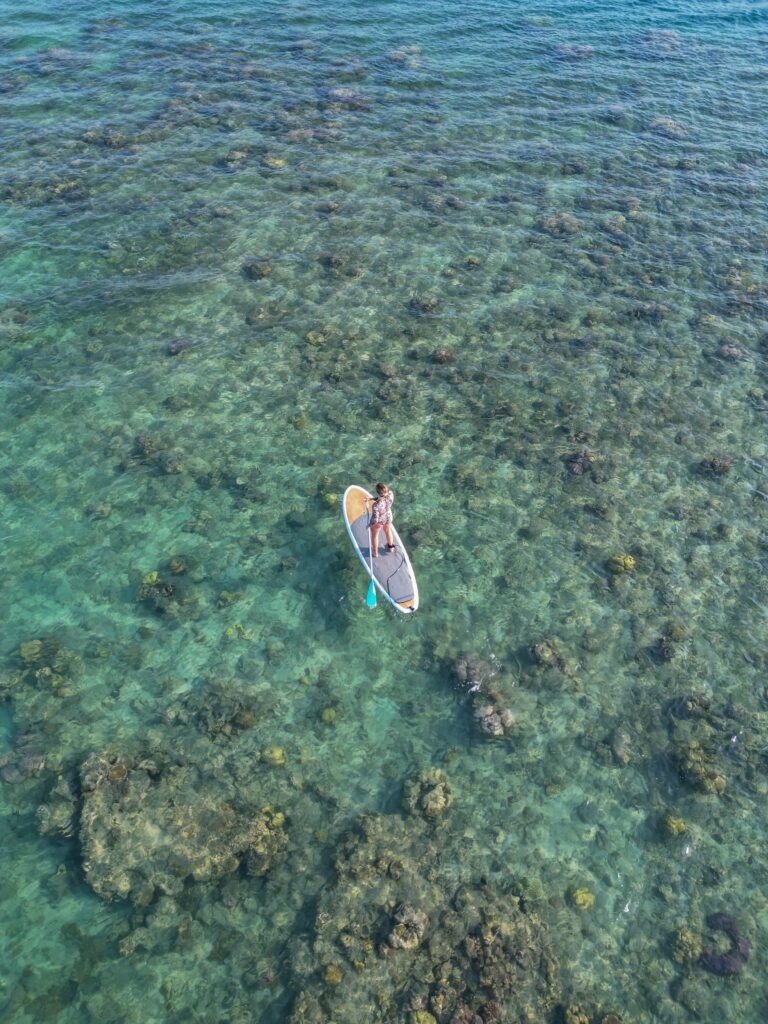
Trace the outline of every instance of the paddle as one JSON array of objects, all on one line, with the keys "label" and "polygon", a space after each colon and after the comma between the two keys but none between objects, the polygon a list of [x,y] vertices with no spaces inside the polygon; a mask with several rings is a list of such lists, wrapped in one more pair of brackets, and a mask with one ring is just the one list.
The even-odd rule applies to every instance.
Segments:
[{"label": "paddle", "polygon": [[377,601],[375,585],[373,577],[372,533],[371,526],[369,521],[368,531],[369,533],[369,555],[371,578],[367,594],[366,601],[367,607],[374,608],[377,606]]}]

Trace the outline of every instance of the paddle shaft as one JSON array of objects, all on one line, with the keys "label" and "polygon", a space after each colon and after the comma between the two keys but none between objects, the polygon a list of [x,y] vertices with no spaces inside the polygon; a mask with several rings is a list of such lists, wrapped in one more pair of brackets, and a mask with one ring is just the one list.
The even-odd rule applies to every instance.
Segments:
[{"label": "paddle shaft", "polygon": [[369,561],[371,578],[367,595],[366,602],[369,607],[376,607],[376,595],[374,578],[373,565],[372,536],[372,531],[371,516],[369,512],[368,534],[369,532]]}]

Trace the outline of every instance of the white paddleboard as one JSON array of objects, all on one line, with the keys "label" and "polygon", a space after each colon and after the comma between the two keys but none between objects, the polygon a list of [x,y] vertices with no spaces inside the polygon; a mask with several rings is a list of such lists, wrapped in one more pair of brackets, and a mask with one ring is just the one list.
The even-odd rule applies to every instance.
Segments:
[{"label": "white paddleboard", "polygon": [[354,548],[369,577],[373,578],[377,591],[399,611],[406,614],[415,612],[419,605],[419,592],[414,572],[407,552],[393,524],[392,531],[396,551],[387,551],[383,528],[379,535],[379,555],[373,559],[373,572],[370,565],[370,535],[368,527],[372,495],[359,485],[350,485],[344,493],[342,507],[345,524]]}]

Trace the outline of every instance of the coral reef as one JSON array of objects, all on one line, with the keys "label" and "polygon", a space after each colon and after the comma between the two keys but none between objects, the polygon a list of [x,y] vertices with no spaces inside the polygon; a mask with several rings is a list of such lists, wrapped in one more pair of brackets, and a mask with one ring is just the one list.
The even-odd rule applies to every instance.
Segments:
[{"label": "coral reef", "polygon": [[[312,947],[294,956],[298,990],[291,1018],[292,1024],[318,1024],[331,1018],[343,1024],[359,1019],[359,1006],[364,1005],[367,1019],[377,1024],[397,1019],[442,1024],[459,1021],[545,1020],[556,1005],[559,992],[556,967],[541,921],[510,892],[481,883],[449,881],[436,863],[427,824],[414,817],[388,816],[363,818],[359,832],[343,841],[336,858],[337,881],[323,896],[317,911]],[[349,965],[337,986],[324,983],[316,964],[337,964],[340,952]]]},{"label": "coral reef", "polygon": [[[411,20],[362,28],[349,11],[286,7],[140,12],[126,3],[123,19],[92,18],[84,5],[62,5],[45,25],[20,5],[8,5],[0,50],[0,90],[6,101],[1,248],[10,295],[0,312],[5,663],[0,668],[0,780],[5,856],[3,1013],[18,1020],[284,1022],[305,1003],[307,1022],[562,1024],[567,1007],[597,1023],[615,1008],[629,1021],[763,1020],[768,743],[766,530],[768,295],[764,262],[766,163],[758,113],[766,76],[760,24],[736,10],[697,19],[635,3],[588,19],[580,9],[499,13],[496,5],[410,10]],[[338,499],[349,480],[374,472],[400,490],[400,524],[422,586],[426,616],[395,623],[363,611],[358,567],[340,528]],[[82,794],[78,769],[93,750],[117,752],[113,778]],[[683,923],[693,932],[679,967],[658,937]],[[551,935],[566,966],[561,993],[543,969]],[[99,901],[80,871],[78,832],[89,846],[91,879],[112,901]],[[737,938],[705,924],[710,909],[736,915]],[[571,894],[584,885],[597,897],[593,910],[576,908]],[[98,813],[91,836],[81,824],[81,808]]]},{"label": "coral reef", "polygon": [[79,832],[85,878],[97,894],[107,900],[122,896],[143,907],[152,901],[156,893],[179,894],[187,878],[200,882],[215,881],[244,864],[251,873],[263,874],[284,855],[287,845],[284,816],[269,806],[254,813],[239,813],[210,786],[200,786],[201,779],[196,769],[162,765],[154,758],[127,759],[117,754],[93,753],[82,765],[80,775],[82,798]]}]

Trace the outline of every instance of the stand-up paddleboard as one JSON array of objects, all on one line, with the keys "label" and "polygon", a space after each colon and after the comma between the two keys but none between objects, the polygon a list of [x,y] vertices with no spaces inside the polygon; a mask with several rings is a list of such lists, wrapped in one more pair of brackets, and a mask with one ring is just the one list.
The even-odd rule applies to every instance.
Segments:
[{"label": "stand-up paddleboard", "polygon": [[368,527],[370,518],[370,503],[373,497],[368,491],[358,485],[350,485],[345,492],[342,503],[342,507],[345,524],[354,548],[368,575],[372,578],[377,589],[397,610],[403,613],[414,613],[419,606],[419,595],[415,575],[406,550],[393,524],[392,531],[396,551],[388,552],[383,528],[379,535],[379,554],[373,561],[372,572],[370,564],[370,536]]}]

